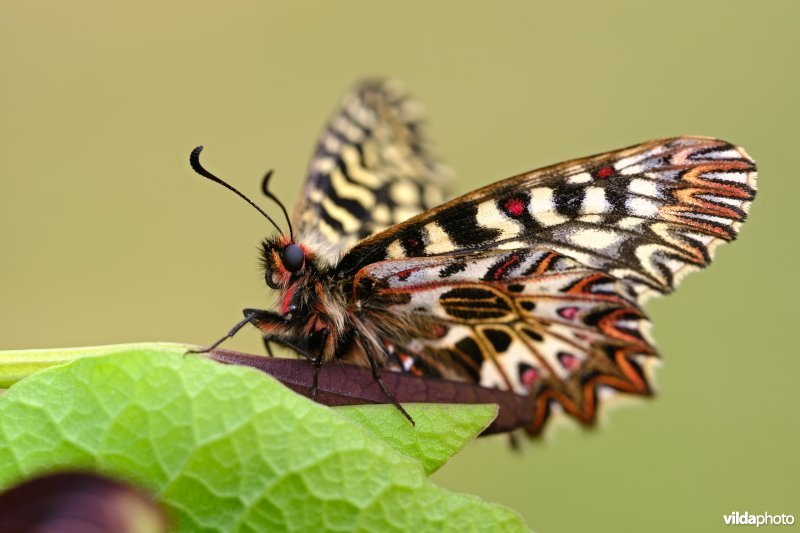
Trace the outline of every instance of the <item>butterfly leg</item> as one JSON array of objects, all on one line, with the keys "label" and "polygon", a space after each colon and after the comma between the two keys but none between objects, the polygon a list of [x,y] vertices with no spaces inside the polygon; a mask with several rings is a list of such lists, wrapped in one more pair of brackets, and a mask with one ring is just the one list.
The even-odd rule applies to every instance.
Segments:
[{"label": "butterfly leg", "polygon": [[269,357],[274,357],[274,355],[271,348],[271,343],[269,338],[265,337],[262,338],[262,339],[267,353]]},{"label": "butterfly leg", "polygon": [[327,328],[320,331],[321,338],[320,343],[320,347],[316,357],[313,358],[312,361],[314,368],[312,383],[311,396],[312,401],[315,401],[318,388],[318,383],[319,373],[322,366],[322,362],[325,348],[325,345],[329,335],[328,329]]},{"label": "butterfly leg", "polygon": [[308,360],[313,364],[313,370],[311,390],[311,399],[316,400],[318,385],[319,372],[323,364],[325,352],[326,344],[329,337],[329,330],[325,328],[316,332],[301,345],[288,339],[280,338],[264,338],[265,345],[267,346],[271,343],[275,343],[295,351],[299,355]]},{"label": "butterfly leg", "polygon": [[246,325],[254,320],[263,321],[275,321],[276,319],[282,322],[286,322],[283,317],[272,312],[254,309],[244,309],[244,318],[239,322],[224,336],[206,348],[200,349],[190,349],[186,353],[206,353],[212,351],[229,338],[233,337],[236,333]]},{"label": "butterfly leg", "polygon": [[394,396],[385,386],[380,375],[375,357],[368,346],[369,343],[366,343],[361,340],[361,336],[357,329],[354,333],[356,340],[364,352],[370,364],[374,380],[376,381],[382,392],[393,404],[410,422],[415,427],[415,422]]}]

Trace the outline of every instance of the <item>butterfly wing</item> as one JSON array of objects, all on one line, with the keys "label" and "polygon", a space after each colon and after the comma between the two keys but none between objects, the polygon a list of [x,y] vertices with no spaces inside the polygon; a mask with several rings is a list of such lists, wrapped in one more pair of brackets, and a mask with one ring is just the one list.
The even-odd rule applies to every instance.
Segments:
[{"label": "butterfly wing", "polygon": [[356,282],[355,297],[368,323],[379,329],[375,332],[409,372],[512,390],[528,397],[535,416],[527,430],[533,435],[540,431],[554,406],[560,408],[587,424],[594,422],[598,393],[615,390],[644,395],[651,393],[643,367],[656,355],[645,334],[650,324],[635,302],[629,299],[624,283],[602,271],[592,269],[567,256],[542,248],[524,248],[505,251],[495,250],[426,258],[407,258],[380,262],[361,269]]},{"label": "butterfly wing", "polygon": [[420,107],[395,84],[383,81],[370,81],[362,84],[344,98],[340,109],[329,122],[320,139],[311,162],[305,189],[295,209],[293,220],[300,241],[316,247],[319,254],[328,257],[336,257],[360,240],[444,202],[449,174],[431,153],[424,136]]},{"label": "butterfly wing", "polygon": [[389,259],[437,256],[492,249],[517,249],[534,246],[547,248],[569,256],[589,268],[603,271],[622,281],[628,297],[642,303],[650,295],[670,292],[685,272],[706,266],[718,244],[734,239],[755,194],[756,166],[743,150],[724,141],[697,137],[681,137],[649,142],[632,147],[548,167],[503,180],[456,199],[361,241],[344,256],[336,268],[336,275],[347,279],[369,264]]},{"label": "butterfly wing", "polygon": [[650,394],[644,367],[656,354],[646,335],[649,324],[640,307],[647,296],[671,292],[686,271],[707,266],[717,245],[734,239],[755,194],[755,165],[742,149],[715,139],[687,137],[656,141],[546,168],[501,181],[421,214],[357,244],[341,259],[333,275],[352,281],[354,306],[364,315],[360,325],[385,343],[388,366],[394,361],[413,372],[513,390],[530,398],[536,416],[527,431],[538,434],[554,406],[589,424],[594,420],[598,396],[609,390]]}]

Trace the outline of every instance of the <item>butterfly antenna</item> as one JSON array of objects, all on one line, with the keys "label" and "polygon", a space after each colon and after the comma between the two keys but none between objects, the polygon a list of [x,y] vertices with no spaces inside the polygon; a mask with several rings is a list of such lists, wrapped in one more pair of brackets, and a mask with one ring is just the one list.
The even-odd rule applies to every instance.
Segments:
[{"label": "butterfly antenna", "polygon": [[294,242],[293,230],[291,222],[286,209],[284,205],[269,189],[269,182],[273,174],[273,170],[269,170],[265,175],[262,181],[262,190],[265,195],[269,198],[273,200],[282,210],[288,225],[291,240]]},{"label": "butterfly antenna", "polygon": [[284,233],[273,219],[257,205],[242,193],[221,179],[212,174],[201,166],[199,159],[200,154],[203,149],[203,146],[198,146],[191,152],[189,160],[191,166],[193,170],[202,176],[223,186],[236,194],[246,201],[272,223],[275,228],[282,234]]}]

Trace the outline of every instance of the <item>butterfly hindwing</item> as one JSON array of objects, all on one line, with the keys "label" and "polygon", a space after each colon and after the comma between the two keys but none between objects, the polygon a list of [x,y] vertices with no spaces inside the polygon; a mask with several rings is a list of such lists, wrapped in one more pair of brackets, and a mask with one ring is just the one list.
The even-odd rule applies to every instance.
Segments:
[{"label": "butterfly hindwing", "polygon": [[410,371],[452,379],[472,381],[486,387],[498,387],[529,396],[536,416],[528,432],[538,433],[555,405],[587,424],[595,419],[597,395],[603,388],[648,395],[650,388],[641,366],[656,353],[646,337],[649,323],[637,305],[627,297],[625,284],[604,272],[590,268],[562,254],[542,248],[525,248],[516,250],[476,252],[437,257],[389,260],[365,267],[358,275],[355,296],[369,321],[381,329],[379,334]]},{"label": "butterfly hindwing", "polygon": [[602,270],[625,282],[631,296],[641,302],[651,295],[670,292],[686,271],[707,265],[717,244],[734,239],[755,193],[755,165],[743,150],[723,141],[696,137],[681,137],[645,143],[634,147],[556,165],[503,180],[456,199],[362,241],[344,256],[336,268],[338,277],[350,277],[369,264],[389,259],[435,256],[491,249],[516,249],[533,246],[544,247],[566,254],[588,267]]},{"label": "butterfly hindwing", "polygon": [[315,246],[317,250],[335,258],[360,240],[442,203],[445,197],[449,173],[435,158],[426,144],[419,105],[408,97],[396,84],[383,81],[369,81],[360,85],[343,99],[340,109],[329,122],[320,139],[311,162],[305,188],[295,209],[294,224],[301,241]]}]

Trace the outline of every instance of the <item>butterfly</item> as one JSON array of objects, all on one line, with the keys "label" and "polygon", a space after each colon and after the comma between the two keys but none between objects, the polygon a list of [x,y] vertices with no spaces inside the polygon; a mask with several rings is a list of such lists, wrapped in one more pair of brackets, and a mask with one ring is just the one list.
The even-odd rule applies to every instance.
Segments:
[{"label": "butterfly", "polygon": [[524,396],[532,414],[526,431],[538,435],[553,411],[563,411],[586,425],[595,421],[599,398],[617,392],[648,396],[652,392],[648,370],[657,356],[642,305],[649,297],[670,293],[686,273],[709,265],[716,247],[735,238],[756,192],[756,165],[743,149],[724,141],[699,136],[656,140],[535,170],[502,180],[446,202],[450,173],[434,155],[426,139],[419,106],[391,81],[365,81],[346,96],[321,136],[313,156],[304,189],[292,217],[268,189],[269,173],[264,181],[264,192],[281,207],[289,227],[288,233],[243,194],[201,167],[198,146],[189,159],[195,171],[229,188],[256,207],[279,231],[262,242],[261,254],[266,284],[278,294],[275,310],[244,309],[244,319],[209,350],[249,323],[259,329],[267,342],[283,345],[319,365],[334,361],[367,366],[389,400],[405,412],[381,382],[379,368],[502,389]]}]

